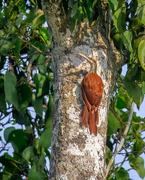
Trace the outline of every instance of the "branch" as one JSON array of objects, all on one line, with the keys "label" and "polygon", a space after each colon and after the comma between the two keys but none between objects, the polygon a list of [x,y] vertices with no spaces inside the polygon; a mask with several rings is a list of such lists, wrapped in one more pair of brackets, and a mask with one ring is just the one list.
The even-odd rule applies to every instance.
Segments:
[{"label": "branch", "polygon": [[31,69],[33,61],[32,58],[29,62],[28,66],[27,67],[27,82],[31,81],[30,80],[31,73]]},{"label": "branch", "polygon": [[132,117],[134,109],[134,102],[132,102],[130,110],[128,119],[126,127],[124,131],[122,139],[121,139],[120,143],[116,149],[114,154],[110,160],[107,167],[106,173],[106,177],[107,177],[109,170],[116,156],[121,149],[124,144],[125,138],[129,130],[129,129],[131,122]]},{"label": "branch", "polygon": [[119,121],[122,125],[125,124],[127,123],[125,122],[124,122],[118,117],[116,113],[110,105],[110,109],[114,115]]},{"label": "branch", "polygon": [[73,51],[71,51],[83,57],[88,61],[91,63],[92,63],[92,60],[96,65],[96,62],[93,58],[85,56],[85,55],[79,52]]},{"label": "branch", "polygon": [[[7,55],[4,56],[8,56],[13,59],[19,58],[20,59],[25,59],[30,57],[36,54],[38,54],[49,55],[51,53],[49,52],[36,52],[32,53],[22,57],[23,56],[12,56],[11,54]],[[2,55],[4,55],[3,53]],[[0,53],[0,55],[1,55],[1,54]]]},{"label": "branch", "polygon": [[[119,171],[122,166],[126,160],[126,157],[128,156],[125,156],[119,167],[118,167],[116,171]],[[112,175],[111,176],[111,177],[108,178],[111,179],[112,179],[115,173],[114,171]]]},{"label": "branch", "polygon": [[28,43],[28,44],[37,50],[41,53],[43,53],[43,51],[42,51],[32,44],[28,41],[23,39],[24,38],[18,37],[20,39],[24,42]]}]

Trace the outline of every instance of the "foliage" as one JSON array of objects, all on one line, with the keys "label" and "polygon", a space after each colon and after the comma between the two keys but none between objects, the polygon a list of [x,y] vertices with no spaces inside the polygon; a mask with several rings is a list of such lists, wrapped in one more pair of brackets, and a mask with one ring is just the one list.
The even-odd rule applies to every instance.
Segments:
[{"label": "foliage", "polygon": [[[51,117],[53,97],[53,77],[50,53],[51,44],[48,32],[48,28],[44,26],[45,18],[43,13],[40,9],[40,2],[35,0],[4,0],[0,2],[0,84],[0,119],[2,127],[0,135],[4,134],[4,140],[1,136],[0,140],[2,144],[0,158],[1,167],[0,174],[0,179],[22,179],[25,177],[30,179],[48,179],[49,172],[46,166],[46,157],[50,157],[49,149],[51,141]],[[133,0],[129,1],[121,0],[62,0],[63,6],[67,15],[70,19],[72,32],[79,21],[85,21],[87,17],[90,25],[94,25],[98,22],[100,13],[100,7],[109,7],[111,14],[111,31],[110,35],[113,40],[116,47],[121,53],[123,60],[125,55],[128,59],[123,63],[127,63],[128,68],[125,77],[119,75],[114,90],[114,95],[111,101],[110,110],[108,118],[108,130],[106,156],[106,162],[108,163],[113,154],[114,150],[119,144],[125,129],[132,100],[136,103],[138,108],[141,104],[144,98],[145,90],[145,37],[144,33],[145,19],[145,0]],[[124,157],[123,161],[118,164],[113,163],[107,179],[122,179],[129,180],[129,173],[122,166],[124,162],[128,161],[132,169],[136,170],[141,178],[145,177],[144,159],[140,156],[144,151],[145,146],[143,134],[142,133],[145,129],[145,120],[139,117],[134,113],[132,119],[132,123],[128,135],[126,136],[124,145],[119,153]],[[8,152],[9,144],[11,144],[13,153]],[[18,123],[22,128],[16,128]]]},{"label": "foliage", "polygon": [[[133,114],[131,126],[127,135],[123,146],[118,154],[122,156],[123,160],[119,163],[115,164],[115,161],[113,164],[111,168],[107,179],[120,179],[128,174],[128,171],[123,168],[122,169],[122,165],[126,162],[130,162],[129,163],[132,169],[136,170],[140,177],[143,178],[145,177],[145,173],[144,160],[141,156],[144,152],[145,145],[143,133],[145,129],[145,119],[137,116],[135,112]],[[123,136],[123,133],[127,124],[128,116],[130,110],[131,102],[132,101],[130,97],[127,92],[126,88],[124,86],[124,78],[122,75],[117,81],[116,85],[115,86],[115,94],[111,100],[110,109],[108,117],[108,126],[107,139],[106,160],[107,164],[108,164],[113,154],[121,140]],[[120,173],[120,177],[117,176],[119,176],[119,172],[122,172],[122,176],[121,173]],[[126,178],[127,180],[130,178]]]},{"label": "foliage", "polygon": [[[112,123],[108,125],[108,135],[107,146],[110,148],[108,149],[113,156],[113,148],[117,149],[116,148],[120,142],[127,122],[131,103],[132,99],[136,104],[139,110],[139,108],[144,98],[145,90],[145,83],[144,74],[145,76],[144,59],[145,54],[144,47],[144,12],[144,1],[118,1],[108,0],[112,15],[112,23],[111,36],[114,41],[114,43],[121,52],[123,57],[125,51],[127,55],[127,64],[128,68],[125,77],[119,75],[115,88],[115,96],[112,98],[110,108],[111,112],[114,116],[112,117],[109,113],[108,121]],[[132,118],[132,123],[128,134],[125,139],[124,145],[119,153],[123,155],[123,161],[118,164],[114,164],[112,167],[108,176],[108,179],[122,179],[122,177],[122,175],[126,175],[123,179],[129,179],[129,177],[127,176],[127,170],[123,169],[122,166],[125,162],[129,162],[131,169],[136,170],[140,177],[143,178],[145,177],[145,173],[144,160],[141,156],[144,152],[145,145],[143,132],[145,129],[145,119],[136,116],[135,111]],[[118,130],[117,125],[111,128],[109,128],[113,122],[114,123],[118,121]],[[118,176],[121,169],[122,169],[122,174],[120,177]],[[110,157],[106,155],[107,161],[109,162]]]},{"label": "foliage", "polygon": [[[51,120],[53,96],[53,78],[50,51],[51,45],[47,27],[44,26],[45,20],[44,14],[38,6],[37,2],[34,0],[29,1],[25,0],[17,1],[19,0],[8,0],[4,1],[0,1],[0,70],[0,118],[2,129],[0,129],[1,133],[0,144],[1,144],[0,157],[0,179],[20,179],[29,178],[30,180],[35,179],[48,179],[48,174],[49,172],[46,165],[46,157],[50,157],[50,153],[48,149],[51,143]],[[12,148],[9,149],[10,143]]]}]

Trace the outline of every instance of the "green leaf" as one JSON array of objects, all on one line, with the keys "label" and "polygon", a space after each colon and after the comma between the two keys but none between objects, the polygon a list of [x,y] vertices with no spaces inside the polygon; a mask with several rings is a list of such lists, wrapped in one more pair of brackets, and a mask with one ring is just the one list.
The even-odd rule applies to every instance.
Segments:
[{"label": "green leaf", "polygon": [[22,40],[19,38],[13,38],[12,41],[13,49],[14,47],[16,51],[19,52],[21,50]]},{"label": "green leaf", "polygon": [[0,56],[0,70],[3,68],[6,61],[6,57],[4,56]]},{"label": "green leaf", "polygon": [[118,120],[111,111],[109,111],[108,118],[108,122],[107,133],[108,135],[112,135],[113,133],[117,133],[116,132],[120,126],[120,124]]},{"label": "green leaf", "polygon": [[117,102],[116,106],[118,109],[122,109],[125,108],[129,109],[131,104],[131,101],[128,95],[126,94],[122,95],[121,95],[117,98]]},{"label": "green leaf", "polygon": [[140,28],[142,24],[139,18],[140,17],[136,17],[136,19],[135,17],[132,23],[132,29],[135,31]]},{"label": "green leaf", "polygon": [[53,72],[49,72],[47,78],[48,76],[48,80],[53,81],[54,79]]},{"label": "green leaf", "polygon": [[38,61],[39,69],[42,74],[46,74],[47,68],[47,63],[44,61],[46,61],[46,57],[45,56],[41,54],[38,59]]},{"label": "green leaf", "polygon": [[1,45],[0,52],[5,55],[7,54],[11,47],[11,45],[9,41],[4,41],[4,43],[5,44]]},{"label": "green leaf", "polygon": [[144,70],[145,70],[145,40],[143,40],[139,43],[138,52],[138,57],[141,65]]},{"label": "green leaf", "polygon": [[51,128],[52,126],[52,116],[53,102],[53,96],[51,95],[49,95],[49,101],[47,107],[46,115],[45,116],[46,128]]},{"label": "green leaf", "polygon": [[47,149],[51,146],[51,131],[52,131],[51,127],[47,129],[46,129],[42,134],[40,138],[39,146],[42,148]]},{"label": "green leaf", "polygon": [[44,95],[49,94],[50,88],[49,84],[49,80],[48,80],[47,76],[46,76],[39,74],[40,75],[35,74],[34,78],[34,82],[36,85],[36,93],[37,97],[42,97]]},{"label": "green leaf", "polygon": [[129,162],[130,166],[138,172],[139,176],[143,179],[145,176],[144,160],[142,157],[138,157],[136,158],[132,153],[129,157]]},{"label": "green leaf", "polygon": [[25,112],[17,112],[17,111],[13,113],[13,116],[16,121],[16,123],[21,124],[19,125],[24,125],[29,126],[31,123],[28,115],[28,111],[27,113]]},{"label": "green leaf", "polygon": [[142,84],[142,91],[144,95],[145,93],[145,81],[143,81]]},{"label": "green leaf", "polygon": [[41,155],[37,164],[37,166],[42,167],[40,168],[45,168],[46,162],[44,153],[43,155]]},{"label": "green leaf", "polygon": [[4,137],[6,142],[9,140],[9,136],[12,131],[16,129],[13,127],[9,127],[5,129],[4,133]]},{"label": "green leaf", "polygon": [[6,108],[5,95],[6,94],[2,93],[0,95],[0,112],[4,113],[5,115],[6,113]]},{"label": "green leaf", "polygon": [[48,31],[48,29],[46,28],[41,28],[40,31],[41,35],[42,35],[45,41],[48,41],[46,40],[50,41],[50,37]]},{"label": "green leaf", "polygon": [[134,41],[133,45],[135,49],[138,49],[138,47],[141,41],[144,40],[145,40],[145,36],[143,35],[139,36],[136,40],[135,38]]},{"label": "green leaf", "polygon": [[42,112],[43,110],[42,105],[43,99],[41,98],[37,98],[35,94],[32,94],[32,103],[37,114],[42,117]]},{"label": "green leaf", "polygon": [[22,153],[23,149],[27,146],[27,142],[29,138],[29,135],[22,130],[20,129],[16,129],[18,130],[14,130],[10,133],[9,138],[9,143],[10,141],[14,149],[14,151],[16,151],[18,153]]},{"label": "green leaf", "polygon": [[108,1],[113,13],[114,13],[115,9],[116,11],[118,6],[118,1],[116,0],[108,0]]},{"label": "green leaf", "polygon": [[29,14],[26,14],[27,18],[23,21],[25,24],[32,23],[33,21],[36,17],[36,12],[37,12],[35,8],[33,8],[32,12],[31,10]]},{"label": "green leaf", "polygon": [[92,16],[93,14],[92,3],[89,1],[83,1],[84,9],[85,9],[85,13],[88,19],[89,23],[89,25],[91,25],[93,20]]},{"label": "green leaf", "polygon": [[11,175],[7,175],[3,174],[2,177],[0,176],[1,179],[7,180],[11,180]]},{"label": "green leaf", "polygon": [[5,55],[6,54],[7,54],[11,47],[11,40],[10,42],[7,38],[8,34],[6,35],[4,31],[0,30],[0,52]]},{"label": "green leaf", "polygon": [[133,101],[137,104],[138,110],[139,108],[139,107],[141,104],[144,98],[144,96],[142,88],[143,88],[141,83],[137,82],[137,80],[128,80],[127,76],[126,78],[125,76],[125,85],[127,92],[131,99],[133,99]]},{"label": "green leaf", "polygon": [[116,96],[117,102],[116,101],[116,106],[118,109],[122,109],[125,108],[130,109],[131,104],[132,100],[127,93],[128,92],[123,89],[125,88],[120,87],[118,90],[118,92]]},{"label": "green leaf", "polygon": [[16,76],[12,73],[8,71],[7,71],[4,78],[4,86],[6,101],[9,101],[7,102],[13,104],[18,110],[18,95],[16,87],[17,83],[17,81]]},{"label": "green leaf", "polygon": [[133,51],[132,46],[132,41],[133,35],[131,31],[125,31],[122,36],[122,40],[124,44],[124,45],[131,53]]},{"label": "green leaf", "polygon": [[31,134],[33,134],[34,131],[32,127],[28,126],[26,126],[26,133]]},{"label": "green leaf", "polygon": [[69,0],[68,2],[68,6],[71,7],[74,5],[74,0]]},{"label": "green leaf", "polygon": [[19,108],[21,112],[24,112],[28,106],[28,105],[32,98],[32,94],[31,90],[28,86],[27,84],[23,84],[18,87],[19,101]]},{"label": "green leaf", "polygon": [[120,8],[114,13],[113,18],[114,24],[117,30],[121,33],[123,33],[125,31],[126,27],[126,23],[125,19],[126,13],[126,7],[122,7]]},{"label": "green leaf", "polygon": [[33,23],[32,29],[35,29],[39,26],[43,24],[44,24],[45,20],[45,18],[44,14],[43,14],[39,15],[39,16],[34,24]]},{"label": "green leaf", "polygon": [[107,165],[108,164],[112,156],[112,151],[111,153],[110,147],[109,149],[106,145],[106,153],[105,156]]},{"label": "green leaf", "polygon": [[137,14],[142,23],[145,25],[145,1],[140,1],[142,2],[139,2],[137,9]]},{"label": "green leaf", "polygon": [[123,168],[122,167],[118,170],[120,171],[115,171],[115,179],[118,180],[128,180],[129,179],[129,175],[127,171]]},{"label": "green leaf", "polygon": [[129,80],[131,80],[136,74],[137,76],[138,68],[139,68],[138,65],[139,67],[138,63],[132,63],[134,64],[130,64],[132,65],[128,67],[127,74],[126,75]]},{"label": "green leaf", "polygon": [[121,36],[122,37],[119,33],[117,33],[113,36],[113,40],[115,45],[118,49],[121,49],[123,44],[122,40]]},{"label": "green leaf", "polygon": [[30,171],[28,176],[29,180],[41,180],[45,179],[45,176],[43,171],[41,171],[43,170],[36,167],[38,166],[34,165],[33,165]]},{"label": "green leaf", "polygon": [[77,22],[77,20],[74,16],[72,19],[71,17],[71,31],[72,33],[74,29]]},{"label": "green leaf", "polygon": [[24,151],[23,150],[22,157],[28,162],[32,160],[32,159],[36,154],[36,149],[32,146],[27,147]]},{"label": "green leaf", "polygon": [[33,145],[37,151],[37,154],[39,154],[43,151],[40,150],[39,141],[41,140],[37,138],[35,139],[34,140]]},{"label": "green leaf", "polygon": [[[138,131],[140,126],[137,124],[133,124],[132,127],[132,132],[133,130],[134,134],[138,132],[136,131]],[[138,154],[138,152],[134,153],[137,154]],[[136,143],[135,142],[135,144],[136,144]]]},{"label": "green leaf", "polygon": [[73,4],[71,12],[71,18],[75,16],[77,12],[78,8],[78,2],[74,3],[76,4]]},{"label": "green leaf", "polygon": [[[135,143],[134,142],[133,151],[136,151],[132,153],[135,155],[137,155],[142,154],[143,148],[145,145],[145,144],[142,138],[138,138],[140,139],[137,139]],[[138,127],[139,127],[139,126],[138,125]]]},{"label": "green leaf", "polygon": [[19,15],[15,23],[15,24],[17,27],[18,29],[19,27],[22,22],[23,18],[23,14],[19,14]]},{"label": "green leaf", "polygon": [[8,169],[9,167],[12,172],[13,170],[13,168],[17,168],[18,166],[16,165],[20,163],[17,161],[7,153],[3,153],[5,154],[2,156],[0,156],[0,163],[1,163]]},{"label": "green leaf", "polygon": [[[133,122],[137,123],[142,121],[142,118],[140,116],[136,116],[136,112],[133,112],[132,122]],[[134,125],[135,125],[135,124],[134,123]]]},{"label": "green leaf", "polygon": [[[33,41],[30,43],[40,50],[42,51],[46,50],[44,48],[44,45],[41,43],[37,41]],[[33,47],[30,47],[30,53],[32,53],[36,51],[37,50]]]}]

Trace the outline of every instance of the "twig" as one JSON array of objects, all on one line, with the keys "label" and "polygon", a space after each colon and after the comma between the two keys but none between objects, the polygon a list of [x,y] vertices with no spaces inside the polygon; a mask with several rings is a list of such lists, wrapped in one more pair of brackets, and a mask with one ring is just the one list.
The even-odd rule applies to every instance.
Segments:
[{"label": "twig", "polygon": [[124,144],[124,141],[130,127],[132,117],[134,109],[134,102],[132,102],[130,110],[128,119],[126,127],[124,131],[123,136],[120,142],[120,143],[116,149],[114,154],[110,160],[107,167],[106,173],[106,177],[107,177],[109,170],[116,156],[121,149]]},{"label": "twig", "polygon": [[29,62],[28,66],[27,67],[27,82],[31,81],[30,80],[31,73],[31,69],[33,61],[32,58]]},{"label": "twig", "polygon": [[[119,167],[118,167],[116,171],[119,171],[123,164],[126,160],[126,156],[125,156]],[[108,178],[111,179],[112,179],[115,173],[115,171],[111,176],[111,177]]]},{"label": "twig", "polygon": [[48,52],[36,52],[29,54],[23,57],[21,56],[12,56],[11,54],[9,55],[5,55],[11,57],[13,59],[19,58],[20,59],[25,59],[37,54],[49,55],[50,53],[51,52],[46,53]]},{"label": "twig", "polygon": [[22,41],[27,43],[35,49],[42,53],[44,52],[42,51],[32,44],[28,41],[23,39],[24,38],[19,37],[18,38],[22,40]]},{"label": "twig", "polygon": [[36,86],[33,82],[32,84],[30,81],[28,83],[27,81],[28,85],[29,85],[33,88],[36,88]]},{"label": "twig", "polygon": [[126,124],[126,122],[124,122],[118,117],[116,113],[110,105],[110,109],[114,115],[119,121],[121,124]]},{"label": "twig", "polygon": [[71,51],[83,57],[88,61],[91,63],[92,63],[92,60],[95,64],[96,62],[93,58],[85,56],[85,55],[79,52],[73,51]]},{"label": "twig", "polygon": [[81,53],[80,52],[72,51],[73,52],[85,58],[88,62],[92,64],[92,62],[95,63],[95,72],[97,72],[97,60],[99,59],[96,59],[96,60],[91,57],[88,57]]}]

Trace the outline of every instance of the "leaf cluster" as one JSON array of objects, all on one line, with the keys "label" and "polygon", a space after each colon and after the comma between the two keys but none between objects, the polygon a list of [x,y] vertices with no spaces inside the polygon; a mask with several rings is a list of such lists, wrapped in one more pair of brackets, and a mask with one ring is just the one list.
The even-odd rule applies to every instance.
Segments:
[{"label": "leaf cluster", "polygon": [[[51,59],[50,55],[51,51],[51,44],[48,32],[48,28],[44,26],[45,20],[44,14],[38,6],[37,1],[33,0],[29,1],[23,0],[20,1],[16,0],[8,0],[6,1],[0,1],[1,5],[0,10],[0,102],[0,124],[2,128],[0,129],[1,133],[0,142],[1,146],[0,163],[0,179],[20,179],[29,178],[30,180],[35,179],[48,179],[49,170],[47,169],[46,162],[47,164],[46,157],[50,157],[50,153],[48,149],[51,144],[51,127],[53,96],[53,77]],[[11,144],[11,149],[8,148]]]},{"label": "leaf cluster", "polygon": [[70,19],[71,23],[71,31],[73,31],[77,22],[82,21],[84,21],[87,17],[90,25],[91,25],[94,20],[97,20],[98,16],[98,4],[101,2],[98,0],[73,0],[65,1],[66,0],[62,1],[63,5],[64,8],[67,15]]},{"label": "leaf cluster", "polygon": [[[128,117],[131,101],[134,101],[139,109],[140,106],[144,98],[145,90],[145,81],[144,76],[145,72],[144,63],[144,49],[145,45],[144,40],[144,29],[145,25],[144,18],[144,10],[145,6],[144,1],[140,0],[127,1],[121,0],[122,1],[114,0],[108,0],[108,1],[112,15],[111,16],[112,21],[111,36],[116,46],[120,51],[122,55],[122,60],[127,54],[127,72],[124,78],[119,75],[117,83],[115,87],[115,95],[111,101],[110,110],[108,120],[108,134],[106,159],[108,164],[113,153],[119,144],[123,136],[124,129],[125,129]],[[134,113],[132,119],[132,123],[128,134],[125,138],[124,144],[119,154],[123,155],[123,161],[118,164],[113,164],[107,179],[129,179],[129,174],[122,166],[125,162],[129,162],[131,169],[136,170],[140,177],[143,178],[145,177],[144,159],[141,156],[144,152],[145,145],[144,140],[144,136],[143,132],[145,128],[145,120],[142,118],[136,116],[136,113]]]},{"label": "leaf cluster", "polygon": [[[132,118],[131,124],[127,136],[125,136],[125,139],[123,147],[121,149],[118,154],[123,156],[122,157],[122,161],[118,163],[114,162],[111,167],[110,171],[107,178],[109,180],[109,179],[113,180],[114,179],[124,179],[129,180],[129,175],[128,170],[126,170],[121,166],[123,166],[125,162],[129,162],[130,166],[130,170],[132,169],[136,170],[140,177],[144,179],[145,175],[144,159],[140,156],[144,153],[145,149],[144,135],[143,133],[145,129],[145,119],[138,116],[137,116],[135,112],[134,111]],[[124,86],[124,78],[122,75],[122,80],[120,77],[117,81],[114,92],[115,93],[112,99],[111,100],[110,109],[108,117],[108,124],[107,139],[106,160],[107,164],[108,164],[116,149],[124,136],[124,131],[127,125],[128,117],[132,100],[128,94],[127,91]]]},{"label": "leaf cluster", "polygon": [[144,19],[145,19],[144,14],[144,10],[145,6],[144,1],[134,0],[136,1],[123,1],[125,0],[120,1],[115,0],[117,1],[108,0],[112,14],[112,23],[111,36],[114,41],[115,46],[120,50],[123,59],[127,54],[127,65],[128,67],[126,75],[124,80],[125,84],[124,84],[128,94],[129,94],[130,98],[135,102],[138,108],[138,110],[144,98],[145,90],[145,81],[144,77],[145,73],[145,69],[144,65],[145,61],[144,59],[145,53],[144,48],[145,43],[144,38],[145,38],[144,33],[144,28],[145,24]]}]

